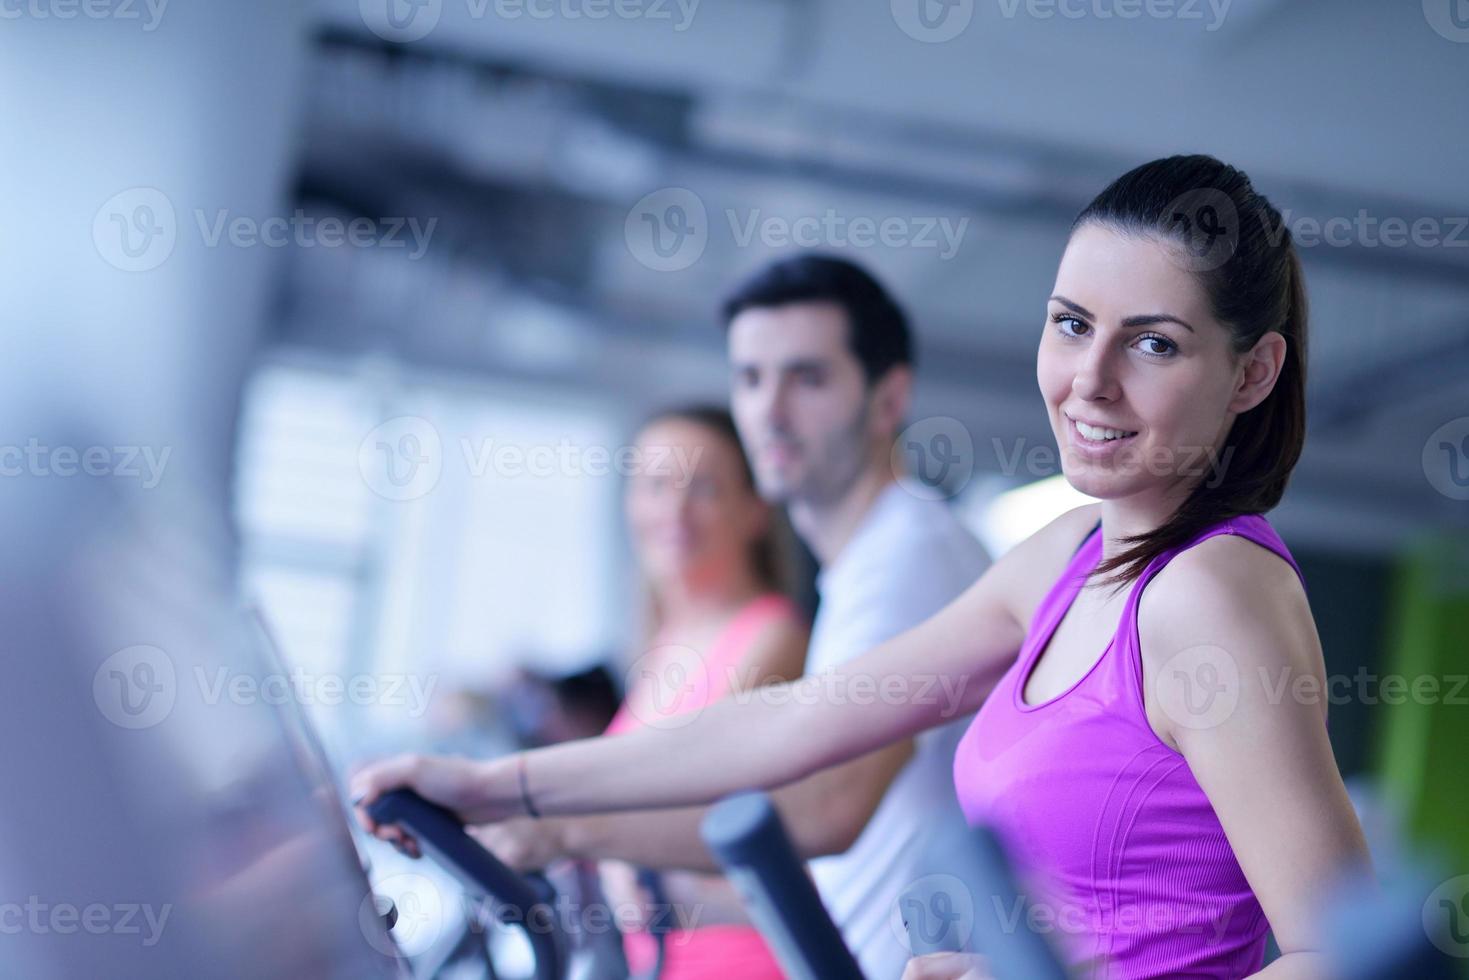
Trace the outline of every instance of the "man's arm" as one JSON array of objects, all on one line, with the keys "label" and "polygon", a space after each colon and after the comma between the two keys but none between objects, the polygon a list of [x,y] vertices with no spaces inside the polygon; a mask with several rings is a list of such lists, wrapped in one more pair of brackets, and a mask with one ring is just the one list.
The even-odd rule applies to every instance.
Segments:
[{"label": "man's arm", "polygon": [[[563,857],[595,861],[618,860],[654,869],[718,873],[721,869],[704,844],[699,829],[707,808],[693,807],[539,819],[522,818],[471,828],[469,832],[507,864],[519,871],[535,870]],[[907,739],[778,790],[772,795],[798,853],[803,860],[838,853],[850,847],[875,811],[892,780],[911,756],[913,739]]]},{"label": "man's arm", "polygon": [[[534,820],[520,819],[473,829],[472,833],[507,863],[521,871],[537,868],[560,856],[591,860],[620,860],[654,869],[714,872],[721,870],[701,839],[699,828],[707,807],[693,807]],[[906,739],[773,792],[772,796],[800,857],[807,859],[844,852],[854,842],[881,801],[886,790],[913,753],[913,739]]]}]

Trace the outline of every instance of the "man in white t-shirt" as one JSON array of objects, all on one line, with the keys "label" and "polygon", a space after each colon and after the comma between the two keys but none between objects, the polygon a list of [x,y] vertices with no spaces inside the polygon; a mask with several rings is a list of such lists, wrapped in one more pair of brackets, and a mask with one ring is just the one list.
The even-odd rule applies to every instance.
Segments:
[{"label": "man in white t-shirt", "polygon": [[[809,674],[833,668],[927,619],[973,583],[989,564],[981,545],[956,519],[945,502],[910,479],[894,446],[909,410],[913,379],[911,341],[903,313],[873,278],[850,262],[819,256],[801,256],[768,266],[734,293],[724,306],[732,382],[732,410],[763,497],[786,506],[794,527],[822,565],[817,581],[820,599],[805,668]],[[973,846],[955,798],[952,773],[954,749],[968,716],[777,791],[775,800],[798,846],[810,860],[818,891],[868,978],[900,977],[909,954],[889,921],[901,891],[928,872],[952,869]],[[816,847],[806,825],[819,819],[828,826]],[[928,855],[950,857],[948,867],[935,866]]]}]

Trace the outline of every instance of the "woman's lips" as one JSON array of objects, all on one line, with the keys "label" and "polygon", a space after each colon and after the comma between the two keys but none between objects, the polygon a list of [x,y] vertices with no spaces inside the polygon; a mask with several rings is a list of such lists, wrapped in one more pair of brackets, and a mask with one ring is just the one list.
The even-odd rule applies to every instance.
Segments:
[{"label": "woman's lips", "polygon": [[1083,436],[1077,426],[1076,421],[1067,416],[1067,427],[1070,445],[1078,454],[1088,459],[1103,459],[1114,455],[1120,447],[1128,444],[1137,437],[1137,433],[1106,440],[1090,440]]}]

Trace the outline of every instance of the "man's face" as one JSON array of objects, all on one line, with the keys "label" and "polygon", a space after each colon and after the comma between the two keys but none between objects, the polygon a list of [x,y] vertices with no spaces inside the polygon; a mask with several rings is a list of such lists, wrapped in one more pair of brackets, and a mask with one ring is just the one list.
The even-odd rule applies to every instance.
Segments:
[{"label": "man's face", "polygon": [[731,407],[745,450],[750,457],[762,497],[775,503],[806,501],[816,503],[837,499],[854,483],[866,461],[869,438],[869,390],[861,365],[848,346],[848,318],[840,306],[827,302],[798,302],[770,308],[753,308],[742,312],[730,322],[727,336],[731,371]]}]

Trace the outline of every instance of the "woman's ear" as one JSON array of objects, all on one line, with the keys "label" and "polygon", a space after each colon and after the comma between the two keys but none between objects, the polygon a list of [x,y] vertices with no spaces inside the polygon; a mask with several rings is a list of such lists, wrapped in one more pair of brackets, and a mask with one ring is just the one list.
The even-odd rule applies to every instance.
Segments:
[{"label": "woman's ear", "polygon": [[1241,414],[1257,406],[1269,396],[1281,374],[1287,351],[1287,339],[1278,331],[1270,331],[1262,335],[1252,348],[1243,355],[1239,369],[1239,376],[1228,409],[1235,414]]}]

